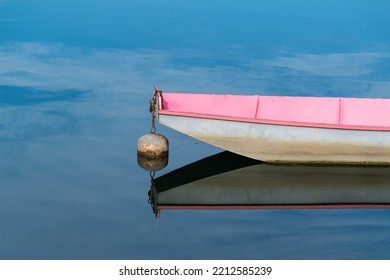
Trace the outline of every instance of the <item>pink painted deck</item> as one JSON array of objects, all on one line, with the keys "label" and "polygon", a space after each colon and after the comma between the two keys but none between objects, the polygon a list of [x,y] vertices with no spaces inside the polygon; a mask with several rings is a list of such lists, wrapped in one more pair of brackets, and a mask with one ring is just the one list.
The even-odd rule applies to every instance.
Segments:
[{"label": "pink painted deck", "polygon": [[371,130],[390,131],[390,99],[346,98],[314,97],[263,96],[249,95],[198,94],[168,93],[163,93],[161,99],[159,113],[161,114],[232,120],[237,121],[253,122],[275,124],[280,124],[294,126],[303,126],[333,128],[363,130]]}]

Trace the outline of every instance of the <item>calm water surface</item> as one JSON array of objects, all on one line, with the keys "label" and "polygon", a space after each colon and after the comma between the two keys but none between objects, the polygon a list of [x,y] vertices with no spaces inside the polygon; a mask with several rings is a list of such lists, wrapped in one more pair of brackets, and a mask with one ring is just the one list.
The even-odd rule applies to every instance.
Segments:
[{"label": "calm water surface", "polygon": [[[199,1],[190,4],[179,1],[98,1],[0,0],[0,222],[0,259],[386,259],[390,258],[390,209],[340,210],[242,210],[164,211],[157,220],[147,200],[150,183],[149,173],[138,167],[136,155],[136,140],[151,129],[147,105],[155,82],[165,91],[178,91],[247,94],[261,93],[280,95],[380,97],[390,99],[390,16],[389,1],[276,1]],[[168,167],[156,173],[156,177],[221,151],[158,125],[157,130],[169,138],[171,150]]]}]

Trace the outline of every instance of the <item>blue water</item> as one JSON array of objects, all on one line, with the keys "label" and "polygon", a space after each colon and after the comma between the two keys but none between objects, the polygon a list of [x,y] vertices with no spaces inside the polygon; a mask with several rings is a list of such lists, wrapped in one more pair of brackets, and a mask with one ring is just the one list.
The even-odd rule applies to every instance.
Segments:
[{"label": "blue water", "polygon": [[[136,156],[137,139],[151,129],[148,102],[155,82],[165,91],[321,96],[390,97],[390,2],[384,0],[298,1],[279,0],[209,1],[150,0],[140,1],[114,0],[108,1],[86,0],[0,0],[0,222],[0,259],[390,259],[390,210],[382,209],[351,210],[165,211],[156,219],[148,202],[149,174],[138,166]],[[221,151],[158,125],[157,130],[169,138],[171,152],[167,168],[157,172],[157,176]]]}]

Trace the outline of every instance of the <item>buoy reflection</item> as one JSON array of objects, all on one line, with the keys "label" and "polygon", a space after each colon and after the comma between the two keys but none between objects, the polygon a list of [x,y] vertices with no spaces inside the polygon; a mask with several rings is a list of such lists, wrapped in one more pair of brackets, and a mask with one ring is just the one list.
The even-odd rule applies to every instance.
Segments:
[{"label": "buoy reflection", "polygon": [[143,156],[139,154],[137,154],[137,162],[140,167],[147,171],[157,171],[161,170],[167,166],[168,164],[168,155],[161,157],[154,158],[148,157]]}]

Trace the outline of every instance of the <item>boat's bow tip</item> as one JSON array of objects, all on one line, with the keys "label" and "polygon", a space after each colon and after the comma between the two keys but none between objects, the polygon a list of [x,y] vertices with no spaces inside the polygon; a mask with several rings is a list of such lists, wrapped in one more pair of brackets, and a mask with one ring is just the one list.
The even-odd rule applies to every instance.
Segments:
[{"label": "boat's bow tip", "polygon": [[160,92],[159,88],[157,84],[154,84],[154,88],[155,92]]}]

